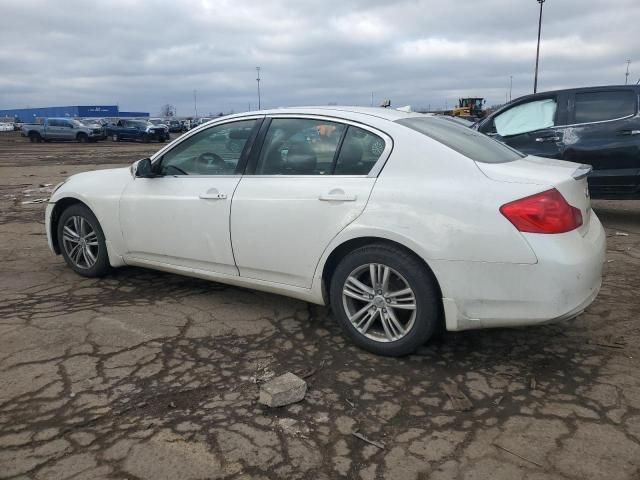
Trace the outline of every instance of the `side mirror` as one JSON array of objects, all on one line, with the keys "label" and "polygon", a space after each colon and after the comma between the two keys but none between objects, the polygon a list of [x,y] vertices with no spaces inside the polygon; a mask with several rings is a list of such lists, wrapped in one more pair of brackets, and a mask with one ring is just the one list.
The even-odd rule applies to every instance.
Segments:
[{"label": "side mirror", "polygon": [[153,171],[153,166],[151,162],[150,158],[145,158],[138,161],[132,165],[132,172],[134,177],[141,178],[152,178],[156,176]]}]

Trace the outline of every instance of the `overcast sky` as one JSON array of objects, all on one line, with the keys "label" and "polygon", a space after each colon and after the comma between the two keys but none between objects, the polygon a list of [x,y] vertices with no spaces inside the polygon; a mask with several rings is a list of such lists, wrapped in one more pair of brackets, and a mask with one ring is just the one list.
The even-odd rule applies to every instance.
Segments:
[{"label": "overcast sky", "polygon": [[[198,114],[257,109],[256,66],[261,66],[262,107],[335,104],[370,105],[372,91],[376,105],[388,97],[394,106],[411,105],[415,108],[451,106],[459,96],[485,96],[488,104],[503,103],[513,74],[513,97],[532,92],[539,4],[534,0],[320,0],[175,0],[169,1],[81,0],[0,0],[0,108],[70,105],[118,104],[122,110],[148,111],[156,115],[164,103],[176,105],[178,115],[194,115],[193,90],[197,90]],[[636,82],[640,76],[640,0],[547,0],[544,6],[539,84],[541,90],[578,86],[624,83],[625,60],[632,59],[630,81]]]}]

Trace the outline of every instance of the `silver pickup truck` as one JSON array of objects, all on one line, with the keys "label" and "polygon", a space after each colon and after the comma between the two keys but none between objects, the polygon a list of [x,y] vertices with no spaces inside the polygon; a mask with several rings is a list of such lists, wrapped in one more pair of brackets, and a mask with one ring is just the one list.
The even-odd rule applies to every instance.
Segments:
[{"label": "silver pickup truck", "polygon": [[86,125],[79,121],[74,119],[60,118],[45,118],[41,124],[26,124],[22,126],[21,135],[29,138],[31,142],[38,142],[54,140],[62,140],[82,142],[96,141],[104,138],[104,130],[96,125]]}]

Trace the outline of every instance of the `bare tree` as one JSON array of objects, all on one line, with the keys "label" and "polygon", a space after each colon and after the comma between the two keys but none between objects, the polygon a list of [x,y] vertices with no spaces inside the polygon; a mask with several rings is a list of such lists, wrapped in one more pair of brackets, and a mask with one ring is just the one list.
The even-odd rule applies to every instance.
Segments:
[{"label": "bare tree", "polygon": [[160,115],[163,117],[171,117],[175,116],[175,108],[173,105],[169,104],[164,104],[160,109]]}]

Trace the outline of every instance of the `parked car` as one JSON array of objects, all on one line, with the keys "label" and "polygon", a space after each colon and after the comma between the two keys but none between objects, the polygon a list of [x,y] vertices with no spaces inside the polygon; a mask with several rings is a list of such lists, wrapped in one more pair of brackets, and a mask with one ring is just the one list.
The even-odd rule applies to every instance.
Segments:
[{"label": "parked car", "polygon": [[172,119],[166,122],[168,126],[169,130],[169,132],[176,132],[178,133],[183,131],[183,126],[180,120]]},{"label": "parked car", "polygon": [[13,124],[11,123],[6,123],[2,122],[4,123],[0,123],[0,132],[4,132],[13,131],[14,129]]},{"label": "parked car", "polygon": [[105,140],[107,137],[106,128],[106,124],[99,119],[88,118],[90,119],[83,119],[79,120],[82,124],[89,128],[91,128],[95,130],[99,129],[102,133],[96,138],[99,140]]},{"label": "parked car", "polygon": [[588,179],[591,195],[595,198],[621,198],[640,199],[640,117],[638,113],[639,85],[579,88],[546,92],[522,97],[508,104],[475,125],[478,130],[496,138],[527,154],[572,161],[591,165],[593,169]]},{"label": "parked car", "polygon": [[169,139],[169,132],[165,125],[155,125],[152,123],[140,120],[130,120],[120,119],[116,124],[107,126],[106,130],[107,136],[111,138],[114,142],[125,140],[139,140],[143,142],[148,142],[155,140],[162,143]]},{"label": "parked car", "polygon": [[88,126],[77,120],[64,118],[45,118],[41,124],[25,124],[22,126],[21,135],[29,138],[31,142],[37,142],[57,140],[60,141],[77,141],[82,143],[92,141],[97,141],[102,137],[103,133],[101,129],[96,127]]},{"label": "parked car", "polygon": [[[442,327],[450,330],[539,324],[575,317],[591,303],[600,289],[606,234],[591,207],[585,178],[590,168],[570,162],[527,156],[469,128],[439,118],[390,110],[350,107],[280,109],[225,117],[188,132],[150,157],[135,162],[129,167],[76,174],[57,186],[46,208],[46,231],[50,248],[81,276],[100,277],[112,268],[132,264],[277,293],[319,304],[330,304],[338,322],[357,345],[381,355],[402,355],[412,352]],[[226,141],[211,141],[221,136],[242,141],[242,148],[231,152]]]}]

